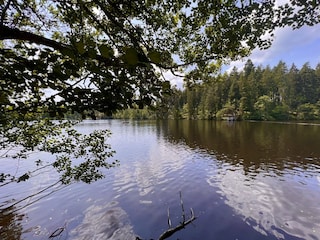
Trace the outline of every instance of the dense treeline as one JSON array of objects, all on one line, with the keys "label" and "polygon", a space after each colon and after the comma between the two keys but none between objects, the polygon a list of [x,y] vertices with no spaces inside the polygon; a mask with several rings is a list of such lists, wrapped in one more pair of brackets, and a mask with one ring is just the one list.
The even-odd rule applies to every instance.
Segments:
[{"label": "dense treeline", "polygon": [[172,95],[167,97],[164,102],[158,105],[157,111],[153,112],[146,109],[138,110],[127,110],[116,114],[115,117],[128,118],[148,118],[201,119],[222,119],[226,118],[260,120],[320,120],[320,63],[314,70],[307,62],[299,70],[294,64],[289,68],[285,63],[281,61],[273,68],[269,67],[255,66],[250,59],[245,64],[243,71],[239,71],[235,67],[230,73],[226,73],[213,77],[207,81],[182,90],[174,89]]}]

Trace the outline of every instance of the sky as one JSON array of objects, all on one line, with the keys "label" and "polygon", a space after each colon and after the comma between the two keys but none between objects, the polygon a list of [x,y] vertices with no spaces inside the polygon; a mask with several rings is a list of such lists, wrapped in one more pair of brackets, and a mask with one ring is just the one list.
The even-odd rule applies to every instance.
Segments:
[{"label": "sky", "polygon": [[[320,63],[320,24],[317,25],[311,27],[305,26],[297,30],[293,30],[289,27],[278,29],[275,32],[274,40],[270,48],[265,50],[261,50],[255,49],[250,56],[241,60],[230,63],[230,65],[222,67],[222,71],[230,71],[235,66],[241,71],[245,63],[250,58],[255,66],[260,65],[274,67],[281,61],[285,62],[289,69],[293,63],[300,69],[304,63],[309,62],[311,67],[315,68],[318,63]],[[176,85],[178,88],[182,88],[184,79],[176,77],[171,74],[165,76],[171,81],[172,85]]]},{"label": "sky", "polygon": [[271,47],[266,50],[261,50],[255,49],[249,57],[245,58],[241,61],[236,61],[225,67],[227,71],[231,69],[235,66],[239,69],[243,68],[244,65],[248,58],[252,60],[252,61],[256,66],[260,65],[265,66],[270,65],[270,67],[276,66],[280,60],[284,62],[290,67],[294,63],[300,69],[304,63],[309,62],[311,67],[315,68],[318,63],[320,63],[320,24],[312,27],[305,26],[297,30],[293,30],[288,27],[275,30],[275,37]]}]

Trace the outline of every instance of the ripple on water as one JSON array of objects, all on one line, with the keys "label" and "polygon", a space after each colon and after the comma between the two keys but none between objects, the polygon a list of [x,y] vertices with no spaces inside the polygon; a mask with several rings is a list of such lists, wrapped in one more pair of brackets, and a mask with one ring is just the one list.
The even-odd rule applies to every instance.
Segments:
[{"label": "ripple on water", "polygon": [[[263,234],[271,234],[279,238],[284,238],[287,236],[292,236],[307,239],[311,236],[318,236],[313,239],[320,239],[320,208],[315,199],[320,199],[320,195],[319,191],[313,191],[314,182],[318,182],[315,177],[306,179],[301,172],[298,176],[293,174],[280,176],[262,173],[254,174],[253,178],[251,174],[244,175],[240,169],[231,172],[228,165],[223,168],[217,169],[208,172],[207,182],[208,184],[219,188],[218,193],[225,197],[225,203],[233,208],[238,215],[242,216],[244,220],[249,222],[255,229]],[[303,178],[303,184],[299,183]]]},{"label": "ripple on water", "polygon": [[[221,221],[217,226],[235,232],[232,223],[247,225],[264,235],[281,239],[320,239],[320,209],[317,199],[320,199],[319,187],[320,185],[319,164],[311,162],[320,160],[313,156],[295,156],[295,161],[285,157],[279,159],[279,163],[267,156],[256,164],[248,161],[249,156],[232,149],[234,142],[230,142],[230,148],[222,149],[215,148],[214,144],[219,145],[223,143],[223,138],[217,141],[208,137],[207,144],[211,149],[196,146],[205,142],[200,137],[199,142],[189,142],[181,136],[192,137],[193,132],[189,134],[178,136],[177,141],[169,140],[162,136],[162,130],[154,134],[154,128],[145,129],[142,127],[119,124],[120,132],[116,132],[112,137],[112,146],[118,151],[115,158],[120,160],[120,167],[107,170],[105,179],[89,185],[78,183],[40,201],[23,212],[28,214],[22,221],[30,221],[30,225],[25,224],[26,229],[30,229],[42,239],[59,227],[68,219],[68,229],[72,232],[69,239],[83,239],[82,235],[89,238],[110,239],[118,237],[135,239],[129,217],[133,224],[135,230],[140,229],[146,239],[157,236],[158,231],[166,230],[167,208],[170,207],[173,221],[179,222],[181,214],[179,191],[182,191],[186,210],[191,207],[200,215],[194,227],[187,228],[180,232],[201,235],[205,238],[193,238],[187,235],[185,239],[219,239],[219,235],[215,235],[213,220]],[[24,186],[22,182],[18,188],[9,189],[0,195],[2,202],[20,193],[27,194],[39,189],[39,182]],[[42,181],[48,183],[53,179],[52,173],[48,173]],[[120,204],[105,204],[116,199]],[[27,234],[25,239],[36,239]],[[153,232],[149,236],[146,232]],[[208,136],[203,132],[202,136]]]}]

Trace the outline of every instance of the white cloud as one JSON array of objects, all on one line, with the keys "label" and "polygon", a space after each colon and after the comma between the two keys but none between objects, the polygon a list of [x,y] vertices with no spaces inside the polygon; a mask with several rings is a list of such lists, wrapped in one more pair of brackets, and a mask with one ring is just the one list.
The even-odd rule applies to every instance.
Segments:
[{"label": "white cloud", "polygon": [[275,31],[275,37],[272,45],[268,50],[263,50],[255,49],[249,57],[238,61],[233,62],[227,67],[227,71],[230,71],[235,65],[238,69],[242,69],[247,59],[251,59],[255,65],[267,65],[274,66],[281,60],[287,63],[289,67],[294,62],[298,67],[307,62],[310,62],[313,67],[320,62],[320,24],[312,27],[305,26],[297,30],[293,30],[288,27],[284,28],[280,28]]},{"label": "white cloud", "polygon": [[[169,81],[170,81],[170,82],[172,86],[176,86],[178,89],[182,89],[183,87],[184,82],[183,81],[183,77],[175,76],[171,71],[167,71],[163,73],[165,79]],[[183,74],[179,72],[175,73],[175,74],[183,76]]]}]

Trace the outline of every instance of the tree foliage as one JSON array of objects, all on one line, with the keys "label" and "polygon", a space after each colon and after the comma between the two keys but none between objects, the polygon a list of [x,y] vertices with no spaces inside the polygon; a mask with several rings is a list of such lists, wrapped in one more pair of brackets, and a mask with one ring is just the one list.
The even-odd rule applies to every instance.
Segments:
[{"label": "tree foliage", "polygon": [[[85,0],[0,0],[0,126],[3,139],[19,144],[18,138],[6,138],[6,127],[18,128],[22,126],[20,121],[30,120],[30,116],[45,112],[52,118],[63,118],[68,111],[81,113],[83,117],[90,116],[95,119],[95,111],[110,114],[116,110],[138,105],[140,109],[158,99],[168,99],[167,94],[171,92],[170,85],[163,75],[164,71],[183,72],[189,84],[209,80],[223,62],[236,59],[248,55],[253,48],[268,48],[271,44],[274,30],[278,27],[290,26],[296,28],[306,25],[313,25],[320,22],[319,0],[296,1],[291,0],[280,6],[273,0],[254,1],[240,0],[213,1],[203,0],[196,1],[186,0],[163,1],[151,0],[144,1]],[[240,91],[244,91],[244,86],[237,86]],[[189,94],[188,99],[193,102],[193,96]],[[239,104],[247,103],[244,97]],[[212,100],[206,99],[207,104],[212,104]]]},{"label": "tree foliage", "polygon": [[[314,69],[310,67],[309,63],[305,63],[300,70],[293,64],[289,70],[284,62],[281,61],[274,67],[267,66],[264,68],[260,66],[254,66],[251,60],[248,60],[243,70],[239,72],[235,67],[230,73],[226,73],[212,78],[210,82],[199,84],[193,87],[192,91],[187,89],[175,92],[171,97],[174,101],[181,101],[180,109],[175,109],[175,114],[170,109],[167,115],[171,118],[176,118],[173,116],[180,116],[180,118],[197,119],[221,119],[225,115],[231,115],[238,119],[269,120],[320,120],[320,63]],[[185,99],[187,93],[189,98]],[[180,114],[176,114],[177,110]]]},{"label": "tree foliage", "polygon": [[105,160],[113,156],[114,152],[106,141],[110,134],[109,130],[95,131],[87,135],[82,134],[74,129],[75,122],[65,121],[50,121],[49,118],[29,121],[13,121],[1,127],[0,136],[0,159],[4,158],[19,159],[27,159],[31,153],[38,152],[46,152],[55,155],[55,161],[47,161],[44,159],[38,159],[35,161],[36,169],[18,175],[10,173],[0,173],[0,186],[13,182],[19,182],[24,181],[35,175],[39,171],[49,167],[54,167],[61,175],[60,180],[66,184],[75,181],[81,181],[89,183],[103,177],[103,173],[101,172],[101,168],[109,168],[119,164],[116,160],[110,163]]},{"label": "tree foliage", "polygon": [[[80,112],[95,110],[110,112],[130,106],[135,103],[141,106],[150,104],[153,99],[161,97],[169,88],[164,79],[160,77],[161,70],[176,70],[183,67],[188,67],[187,79],[191,81],[203,80],[216,70],[221,61],[231,60],[246,55],[255,47],[266,48],[270,46],[274,29],[288,25],[297,28],[306,24],[313,25],[319,23],[319,1],[291,1],[279,6],[273,0],[259,1],[232,0],[220,1],[136,1],[93,0],[49,0],[43,1],[31,0],[25,1],[1,0],[0,39],[2,43],[0,55],[1,93],[1,104],[5,103],[5,110],[9,106],[23,112],[34,110],[39,106],[47,106],[52,116],[63,115],[64,108]],[[49,96],[44,94],[44,89],[51,89],[53,93]]]}]

